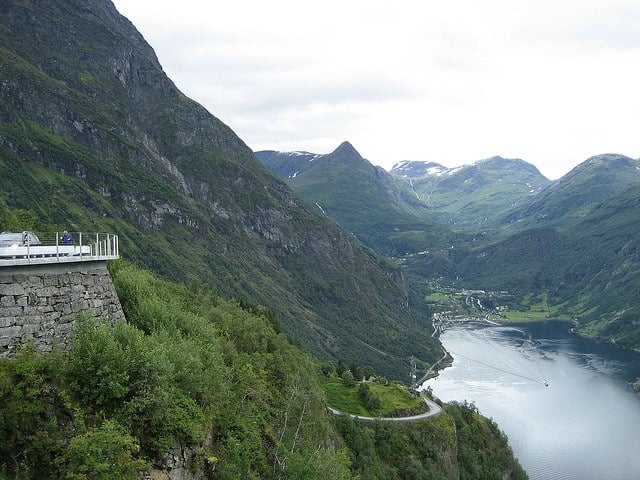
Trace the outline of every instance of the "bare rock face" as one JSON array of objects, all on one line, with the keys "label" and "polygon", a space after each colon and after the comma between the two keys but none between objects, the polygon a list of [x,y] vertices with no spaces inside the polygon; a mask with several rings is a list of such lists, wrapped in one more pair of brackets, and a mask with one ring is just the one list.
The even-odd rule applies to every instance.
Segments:
[{"label": "bare rock face", "polygon": [[215,470],[217,460],[206,455],[204,445],[211,443],[211,437],[207,436],[202,446],[192,447],[186,447],[177,442],[174,443],[166,454],[154,465],[154,468],[146,478],[154,480],[203,480],[209,477]]}]

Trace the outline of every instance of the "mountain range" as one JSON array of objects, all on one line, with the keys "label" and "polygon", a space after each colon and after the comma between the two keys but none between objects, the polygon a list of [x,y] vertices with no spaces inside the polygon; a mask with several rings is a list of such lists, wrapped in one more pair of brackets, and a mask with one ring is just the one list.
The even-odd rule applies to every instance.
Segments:
[{"label": "mountain range", "polygon": [[[637,228],[640,216],[636,207],[640,199],[640,161],[616,154],[593,155],[557,181],[549,181],[532,165],[522,160],[494,157],[456,168],[448,168],[433,162],[398,162],[390,171],[395,183],[361,157],[357,160],[366,165],[356,169],[343,161],[340,182],[316,173],[323,162],[336,168],[337,154],[345,145],[332,154],[296,156],[283,152],[257,152],[258,157],[311,204],[323,198],[329,208],[324,211],[348,229],[357,232],[364,242],[381,253],[379,238],[392,239],[401,230],[390,221],[379,231],[379,212],[389,209],[388,217],[402,218],[409,216],[419,228],[430,228],[433,238],[412,231],[413,242],[400,257],[407,273],[417,284],[426,280],[484,290],[508,291],[517,297],[544,294],[563,317],[576,319],[583,333],[605,337],[630,348],[640,348],[637,299],[640,271]],[[333,204],[359,211],[359,215],[348,217]],[[389,184],[403,195],[387,195]],[[375,199],[376,208],[360,208]],[[315,168],[300,164],[305,160],[315,163]]]},{"label": "mountain range", "polygon": [[[14,0],[2,2],[0,21],[0,221],[15,230],[106,232],[119,234],[122,260],[109,265],[128,322],[112,326],[78,319],[71,349],[44,353],[27,348],[0,363],[0,394],[4,407],[0,416],[0,478],[139,478],[143,475],[169,479],[240,478],[461,478],[527,478],[498,427],[467,403],[445,405],[441,414],[429,421],[400,425],[390,422],[365,425],[346,417],[328,416],[320,376],[341,362],[375,368],[377,382],[410,397],[399,385],[389,385],[384,376],[408,381],[409,367],[427,368],[444,353],[432,333],[428,307],[408,272],[392,257],[432,243],[442,250],[460,236],[434,221],[414,191],[380,168],[371,168],[347,142],[336,151],[335,163],[297,176],[325,175],[341,186],[356,165],[364,182],[352,185],[352,194],[366,187],[374,200],[349,213],[349,203],[334,217],[329,198],[311,204],[260,163],[248,146],[224,123],[182,93],[164,72],[150,45],[109,0],[72,0],[45,2]],[[348,226],[356,218],[369,219],[378,209],[382,216],[372,234]]]},{"label": "mountain range", "polygon": [[[300,472],[324,454],[325,469],[366,477],[368,472],[405,472],[405,478],[460,478],[483,469],[486,478],[524,478],[497,426],[481,418],[473,405],[449,405],[434,422],[398,427],[378,422],[370,429],[346,418],[329,420],[324,411],[317,359],[373,366],[378,374],[407,381],[411,361],[424,368],[443,356],[439,341],[431,335],[431,307],[423,298],[428,285],[508,291],[516,300],[542,294],[561,316],[575,319],[577,330],[640,349],[638,294],[640,282],[640,161],[614,154],[595,155],[555,182],[523,160],[494,157],[452,169],[433,162],[401,162],[388,172],[364,159],[348,141],[326,155],[303,152],[252,151],[232,129],[178,90],[138,30],[107,0],[44,2],[14,0],[3,2],[0,18],[0,214],[7,204],[15,214],[12,223],[25,222],[38,233],[47,229],[118,233],[124,262],[117,277],[129,315],[147,326],[165,322],[163,334],[144,332],[133,321],[119,340],[97,328],[93,333],[105,349],[86,347],[85,355],[96,360],[98,375],[72,354],[66,357],[93,386],[84,390],[89,397],[115,393],[101,375],[147,387],[157,396],[139,395],[135,409],[126,400],[116,406],[164,428],[173,422],[184,429],[192,425],[174,412],[199,415],[190,390],[210,399],[206,420],[180,441],[209,443],[201,463],[220,466],[215,478],[242,478],[231,470],[275,473],[278,468]],[[1,395],[23,417],[44,424],[39,434],[67,430],[65,439],[39,435],[35,444],[68,451],[69,438],[87,440],[83,427],[113,434],[99,398],[89,416],[71,410],[74,402],[61,385],[42,380],[55,369],[25,357],[2,365]],[[0,418],[2,429],[16,434],[21,446],[33,445],[31,433],[11,415]],[[134,358],[135,375],[123,380],[122,371],[101,360],[116,353]],[[187,327],[208,331],[209,344],[194,334],[175,333]],[[129,267],[132,262],[174,283],[166,283]],[[22,406],[30,394],[39,404],[36,416]],[[148,349],[113,346],[133,339]],[[282,331],[316,358],[305,355],[282,335]],[[58,383],[75,371],[63,368],[54,377]],[[63,420],[57,430],[51,411],[51,402]],[[1,447],[21,453],[5,435]],[[198,366],[205,362],[209,379],[199,378]],[[177,434],[167,431],[163,452]],[[313,436],[297,435],[300,429],[315,429]],[[307,457],[295,451],[306,440]],[[246,466],[259,457],[260,469]],[[167,394],[187,385],[180,395]]]}]

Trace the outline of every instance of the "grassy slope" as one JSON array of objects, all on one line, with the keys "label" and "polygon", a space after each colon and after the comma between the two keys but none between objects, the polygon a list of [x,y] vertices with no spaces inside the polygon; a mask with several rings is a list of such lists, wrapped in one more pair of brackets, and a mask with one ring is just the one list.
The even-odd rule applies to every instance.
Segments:
[{"label": "grassy slope", "polygon": [[419,410],[425,406],[422,400],[411,395],[405,386],[393,383],[383,384],[372,382],[366,382],[372,393],[381,400],[381,408],[372,411],[365,406],[358,395],[358,388],[361,383],[357,382],[351,386],[345,385],[344,381],[336,376],[329,376],[321,379],[321,385],[326,395],[329,406],[344,413],[365,416],[375,417],[379,416],[383,417],[394,416],[398,411]]}]

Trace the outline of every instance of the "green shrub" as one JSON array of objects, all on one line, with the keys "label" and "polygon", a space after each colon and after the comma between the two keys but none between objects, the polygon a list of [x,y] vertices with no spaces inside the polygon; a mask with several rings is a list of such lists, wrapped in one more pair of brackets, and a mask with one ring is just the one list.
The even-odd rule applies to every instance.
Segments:
[{"label": "green shrub", "polygon": [[113,420],[107,420],[98,427],[89,429],[84,433],[71,439],[68,454],[68,467],[64,478],[68,480],[136,480],[140,478],[140,473],[149,470],[149,463],[135,457],[140,448],[136,443],[136,439],[126,433],[126,429]]},{"label": "green shrub", "polygon": [[351,371],[349,370],[345,370],[342,375],[342,379],[344,383],[344,385],[348,386],[352,386],[355,385],[355,380],[353,375]]}]

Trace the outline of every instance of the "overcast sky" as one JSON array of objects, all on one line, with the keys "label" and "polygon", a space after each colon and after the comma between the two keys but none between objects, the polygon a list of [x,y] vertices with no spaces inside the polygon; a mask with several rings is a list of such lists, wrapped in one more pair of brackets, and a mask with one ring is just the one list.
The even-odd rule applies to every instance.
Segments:
[{"label": "overcast sky", "polygon": [[323,0],[315,3],[298,0],[179,0],[114,0],[119,11],[129,18],[155,50],[164,69],[178,88],[232,128],[254,150],[301,150],[327,154],[347,139],[369,161],[388,169],[401,160],[433,161],[452,167],[497,155],[531,162],[547,177],[555,180],[592,155],[617,152],[637,159],[640,155],[640,3],[636,0],[476,0],[438,1]]}]

